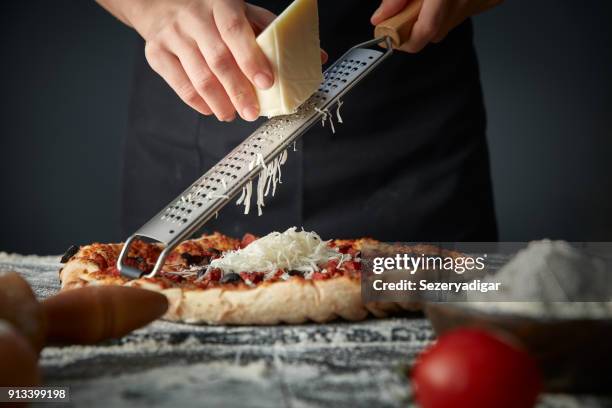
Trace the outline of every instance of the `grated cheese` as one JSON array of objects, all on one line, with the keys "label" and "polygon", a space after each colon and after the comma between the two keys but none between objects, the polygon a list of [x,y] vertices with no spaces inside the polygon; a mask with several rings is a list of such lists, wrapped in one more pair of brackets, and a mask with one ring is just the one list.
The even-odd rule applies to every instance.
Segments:
[{"label": "grated cheese", "polygon": [[327,115],[327,113],[323,110],[317,107],[314,107],[314,110],[322,115],[321,122],[322,127],[325,127],[325,122]]},{"label": "grated cheese", "polygon": [[240,196],[236,202],[236,205],[239,205],[243,203],[246,195],[246,186],[242,187],[242,192]]},{"label": "grated cheese", "polygon": [[[264,197],[268,197],[270,190],[273,197],[275,194],[277,184],[282,184],[281,171],[281,166],[287,161],[287,151],[285,150],[268,165],[266,165],[262,154],[258,153],[255,160],[248,165],[250,170],[258,166],[262,168],[260,172],[256,188],[257,197],[256,202],[259,217],[263,214],[262,208],[265,206]],[[245,205],[245,214],[248,214],[250,210],[250,202],[251,196],[252,184],[250,181],[247,186],[243,187],[242,192],[235,205]]]},{"label": "grated cheese", "polygon": [[[333,121],[333,115],[330,113],[328,108],[323,109],[317,108],[319,107],[314,107],[315,111],[321,114],[321,121],[322,127],[325,127],[325,123],[328,119],[329,120],[331,129],[333,134],[335,134],[335,129]],[[339,108],[338,106],[337,112],[339,119],[339,123],[342,123],[342,119],[339,115]]]},{"label": "grated cheese", "polygon": [[328,246],[328,241],[324,241],[314,232],[298,231],[294,226],[282,233],[273,232],[253,242],[245,248],[224,253],[222,257],[214,260],[210,263],[207,272],[214,268],[218,268],[224,273],[257,272],[265,272],[264,280],[273,277],[279,269],[285,272],[281,278],[288,279],[287,271],[301,271],[306,279],[310,279],[313,273],[320,271],[327,274],[327,270],[320,268],[325,266],[332,259],[338,260],[340,264],[350,259],[350,255],[340,253],[337,249]]},{"label": "grated cheese", "polygon": [[249,181],[246,185],[246,193],[244,201],[245,205],[244,215],[245,214],[246,215],[249,213],[252,190],[252,182],[250,179]]},{"label": "grated cheese", "polygon": [[[256,203],[259,217],[263,214],[263,208],[265,205],[264,197],[268,197],[270,190],[273,197],[275,194],[277,184],[282,184],[281,175],[281,166],[286,162],[287,156],[286,149],[280,156],[275,158],[270,164],[266,165],[262,154],[258,152],[254,160],[250,161],[248,165],[248,170],[251,171],[257,167],[261,167],[258,178],[256,189]],[[236,202],[236,205],[244,205],[244,214],[247,215],[250,211],[250,203],[252,191],[252,181],[248,181],[250,182],[243,188],[240,196]],[[329,120],[331,131],[335,135],[335,127],[333,118],[333,114],[329,111],[329,108],[322,109],[314,107],[315,111],[321,114],[321,124],[325,128],[325,122]],[[343,104],[343,101],[338,100],[336,111],[337,122],[340,124],[344,123],[340,114],[340,109]],[[297,151],[296,142],[294,139],[293,146],[293,151]],[[223,180],[222,185],[227,189]],[[225,198],[225,194],[219,197]],[[282,134],[278,136],[282,139]]]},{"label": "grated cheese", "polygon": [[340,114],[340,109],[343,104],[343,101],[339,100],[338,101],[336,110],[336,114],[338,123],[343,124],[343,122],[342,118]]}]

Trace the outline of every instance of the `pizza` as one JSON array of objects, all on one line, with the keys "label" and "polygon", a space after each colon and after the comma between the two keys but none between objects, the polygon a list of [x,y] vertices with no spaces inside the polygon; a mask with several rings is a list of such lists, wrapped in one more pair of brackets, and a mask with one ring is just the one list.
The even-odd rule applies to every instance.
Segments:
[{"label": "pizza", "polygon": [[159,244],[135,240],[131,246],[126,262],[144,273],[142,278],[131,280],[121,275],[115,264],[123,245],[98,243],[69,249],[62,259],[63,267],[60,271],[61,289],[65,290],[92,285],[123,285],[159,291],[169,299],[169,308],[164,319],[199,324],[267,324],[317,322],[327,322],[339,318],[353,321],[362,320],[369,316],[382,317],[412,307],[393,303],[376,303],[364,304],[361,299],[360,252],[365,244],[375,245],[378,241],[368,238],[323,241],[316,233],[289,229],[283,233],[275,232],[259,239],[251,234],[245,234],[240,240],[217,232],[182,242],[169,254],[161,271],[153,277],[148,277],[163,247]]}]

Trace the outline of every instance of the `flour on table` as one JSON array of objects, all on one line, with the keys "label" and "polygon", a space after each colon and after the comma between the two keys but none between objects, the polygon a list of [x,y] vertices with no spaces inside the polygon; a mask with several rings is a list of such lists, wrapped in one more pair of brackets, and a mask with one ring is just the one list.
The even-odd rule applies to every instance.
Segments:
[{"label": "flour on table", "polygon": [[[351,323],[307,324],[301,325],[226,327],[198,326],[158,321],[121,339],[90,346],[46,347],[41,354],[40,363],[45,385],[71,386],[72,405],[89,407],[156,407],[183,408],[208,406],[239,407],[323,407],[356,408],[409,406],[409,380],[398,372],[398,367],[411,364],[418,353],[434,339],[432,328],[425,318],[414,316]],[[61,266],[58,259],[12,256],[9,261],[0,254],[0,270],[15,270],[28,279],[39,299],[59,291],[58,271]],[[538,408],[598,408],[612,405],[612,400],[592,397],[546,395],[541,398]]]},{"label": "flour on table", "polygon": [[603,260],[590,256],[564,241],[541,240],[532,242],[525,248],[520,251],[504,266],[496,274],[485,277],[484,282],[500,282],[502,290],[498,293],[480,293],[468,294],[470,302],[465,305],[478,308],[482,310],[552,318],[612,318],[612,301],[593,302],[581,302],[580,299],[611,299],[612,292],[610,286],[612,272]]}]

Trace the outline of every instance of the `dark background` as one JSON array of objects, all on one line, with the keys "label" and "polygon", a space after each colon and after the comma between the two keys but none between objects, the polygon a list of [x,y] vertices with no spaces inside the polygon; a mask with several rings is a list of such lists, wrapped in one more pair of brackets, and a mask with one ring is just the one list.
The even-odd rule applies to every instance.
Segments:
[{"label": "dark background", "polygon": [[[121,143],[126,127],[131,70],[138,37],[90,0],[3,2],[0,11],[2,105],[0,111],[0,184],[2,191],[0,210],[0,250],[42,254],[62,252],[69,244],[123,240],[119,232],[119,180]],[[489,122],[488,130],[497,213],[501,240],[527,240],[547,237],[579,241],[612,240],[612,123],[612,49],[611,2],[603,0],[582,3],[550,0],[534,2],[508,1],[499,8],[475,18],[475,33]]]}]

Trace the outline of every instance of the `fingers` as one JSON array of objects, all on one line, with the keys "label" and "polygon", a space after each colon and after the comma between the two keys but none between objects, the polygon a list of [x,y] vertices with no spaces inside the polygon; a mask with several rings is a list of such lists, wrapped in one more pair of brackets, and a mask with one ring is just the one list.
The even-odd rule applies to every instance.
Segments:
[{"label": "fingers", "polygon": [[504,0],[485,0],[485,1],[462,3],[464,4],[458,4],[453,2],[446,14],[447,17],[445,22],[438,32],[436,36],[433,40],[434,44],[443,40],[449,32],[471,16],[481,13],[502,3]]},{"label": "fingers", "polygon": [[[423,0],[419,16],[412,29],[409,39],[399,49],[403,51],[414,53],[421,51],[428,43],[432,42],[436,43],[442,41],[450,31],[470,16],[481,12],[500,4],[504,0],[488,0],[475,2],[451,0]],[[377,25],[405,9],[413,0],[382,0],[380,7],[376,10],[371,18],[372,24]]]},{"label": "fingers", "polygon": [[213,112],[195,89],[177,57],[156,43],[147,43],[145,50],[145,55],[148,62],[152,69],[160,75],[170,86],[185,103],[197,111],[204,115],[209,115]]},{"label": "fingers", "polygon": [[253,28],[264,29],[276,16],[272,13],[259,7],[247,5],[241,0],[191,2],[188,6],[178,5],[171,18],[159,26],[147,39],[146,53],[147,59],[154,70],[162,76],[184,102],[201,113],[209,115],[213,113],[219,120],[230,121],[234,119],[236,110],[243,119],[251,121],[259,117],[259,108],[254,86],[263,89],[271,87],[274,82],[274,75],[270,63],[257,44]]},{"label": "fingers", "polygon": [[275,14],[266,9],[247,3],[245,13],[246,11],[246,16],[249,21],[254,29],[256,36],[260,33],[276,18]]},{"label": "fingers", "polygon": [[326,51],[322,50],[321,51],[321,60],[322,64],[324,64],[328,61],[329,57],[329,56]]},{"label": "fingers", "polygon": [[467,18],[469,17],[469,15],[461,12],[456,4],[451,6],[450,6],[447,12],[445,20],[432,40],[433,43],[438,43],[442,41],[447,36],[449,32]]},{"label": "fingers", "polygon": [[424,0],[417,20],[414,25],[409,40],[400,46],[400,50],[415,53],[421,51],[426,45],[434,40],[440,31],[447,16],[449,6],[449,2],[445,0]]},{"label": "fingers", "polygon": [[210,108],[217,118],[221,121],[231,121],[235,119],[235,110],[233,105],[223,87],[217,78],[209,68],[205,60],[202,56],[195,42],[189,43],[185,43],[177,41],[176,48],[177,56],[194,88]]},{"label": "fingers", "polygon": [[224,0],[226,1],[216,2],[213,11],[215,21],[222,39],[228,47],[241,70],[251,82],[261,89],[266,89],[272,86],[274,82],[273,72],[268,60],[256,42],[255,36],[245,12],[245,8],[244,3],[240,0]]},{"label": "fingers", "polygon": [[401,11],[405,9],[406,7],[412,0],[383,0],[381,4],[377,10],[373,14],[371,18],[371,22],[373,25],[377,25],[389,18],[397,14]]},{"label": "fingers", "polygon": [[[259,112],[258,102],[252,84],[239,67],[232,53],[225,43],[216,27],[213,11],[209,9],[209,13],[189,22],[189,31],[197,45],[206,63],[221,85],[235,108],[243,119],[250,121],[257,119]],[[244,30],[235,26],[228,30]],[[232,22],[233,25],[242,23]]]}]

